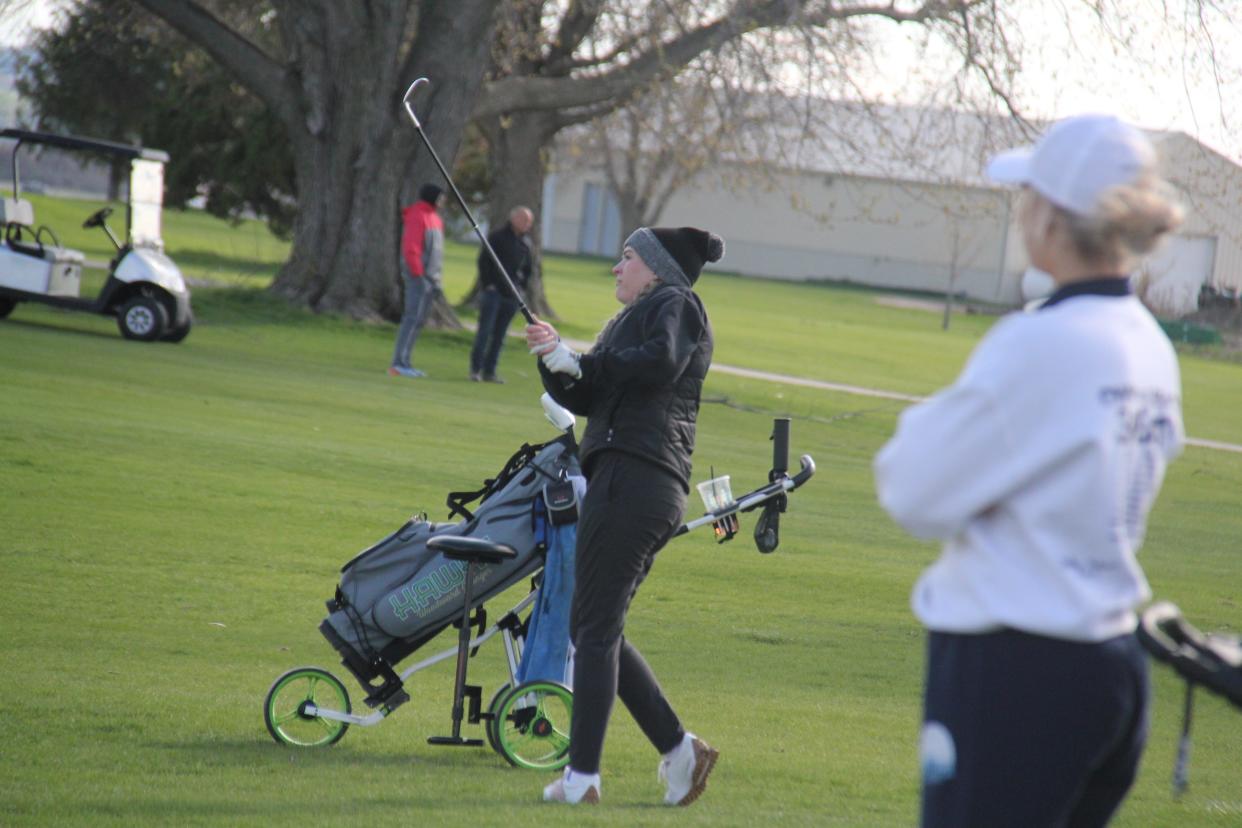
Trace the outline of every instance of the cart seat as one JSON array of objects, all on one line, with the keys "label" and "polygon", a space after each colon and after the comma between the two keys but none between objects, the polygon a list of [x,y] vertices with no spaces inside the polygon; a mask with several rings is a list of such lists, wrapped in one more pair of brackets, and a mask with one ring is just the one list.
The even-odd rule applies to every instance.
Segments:
[{"label": "cart seat", "polygon": [[481,539],[470,537],[445,535],[430,538],[427,542],[428,548],[439,552],[449,559],[494,564],[515,558],[518,552],[510,546]]},{"label": "cart seat", "polygon": [[[3,229],[3,241],[12,251],[40,259],[44,258],[44,248],[37,240],[37,234],[33,231],[34,216],[32,204],[24,199],[10,198],[0,199],[0,225]],[[32,241],[26,240],[27,235]]]},{"label": "cart seat", "polygon": [[28,200],[13,198],[5,198],[0,201],[0,223],[7,224],[18,224],[31,228],[34,224],[33,205]]}]

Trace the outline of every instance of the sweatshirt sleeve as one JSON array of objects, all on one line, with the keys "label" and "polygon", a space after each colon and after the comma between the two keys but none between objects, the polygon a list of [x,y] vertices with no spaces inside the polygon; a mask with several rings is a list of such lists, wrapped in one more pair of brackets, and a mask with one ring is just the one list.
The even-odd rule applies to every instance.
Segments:
[{"label": "sweatshirt sleeve", "polygon": [[423,222],[414,207],[407,207],[403,212],[402,252],[406,264],[411,274],[415,276],[423,276],[425,272],[424,263],[424,233]]},{"label": "sweatshirt sleeve", "polygon": [[439,276],[439,264],[442,254],[440,248],[442,244],[442,230],[428,222],[422,234],[423,240],[421,247],[421,275],[434,277],[438,282]]},{"label": "sweatshirt sleeve", "polygon": [[523,239],[519,239],[520,248],[519,253],[519,263],[515,276],[517,280],[517,286],[523,289],[527,287],[530,281],[533,266],[531,248],[527,241]]},{"label": "sweatshirt sleeve", "polygon": [[876,456],[873,465],[877,494],[884,509],[911,534],[923,538],[948,539],[960,533],[974,519],[998,505],[1083,447],[1084,433],[1075,427],[1062,386],[1067,379],[1047,369],[1048,356],[1017,316],[1019,324],[999,322],[976,349],[953,385],[901,413],[895,434]]},{"label": "sweatshirt sleeve", "polygon": [[[480,244],[476,260],[476,271],[480,288],[485,288],[491,286],[493,282],[492,273],[494,266],[486,247]],[[492,235],[489,235],[488,240],[494,249],[495,245],[492,239]]]},{"label": "sweatshirt sleeve", "polygon": [[985,390],[960,383],[901,413],[896,433],[874,459],[874,473],[878,499],[885,510],[910,533],[921,538],[947,538],[959,533],[972,518],[995,504],[1015,482],[1010,478],[1015,469],[1004,461],[1009,451],[1009,436],[994,404]]}]

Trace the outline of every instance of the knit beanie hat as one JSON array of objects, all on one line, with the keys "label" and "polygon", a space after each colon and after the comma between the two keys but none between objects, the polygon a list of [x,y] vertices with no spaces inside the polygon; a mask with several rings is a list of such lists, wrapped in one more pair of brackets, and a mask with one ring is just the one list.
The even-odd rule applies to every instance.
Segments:
[{"label": "knit beanie hat", "polygon": [[689,287],[696,282],[705,263],[718,261],[724,254],[724,242],[722,238],[707,231],[691,227],[669,228],[650,228],[645,227],[634,230],[623,246],[632,248],[662,282]]},{"label": "knit beanie hat", "polygon": [[444,191],[437,185],[430,183],[426,183],[420,188],[418,196],[419,200],[427,202],[434,205]]}]

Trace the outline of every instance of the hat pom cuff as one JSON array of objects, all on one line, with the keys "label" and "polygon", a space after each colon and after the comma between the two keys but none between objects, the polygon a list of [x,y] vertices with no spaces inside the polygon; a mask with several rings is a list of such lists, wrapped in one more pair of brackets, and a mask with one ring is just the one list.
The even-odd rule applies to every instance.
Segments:
[{"label": "hat pom cuff", "polygon": [[723,257],[725,250],[725,244],[723,239],[719,236],[714,234],[710,234],[708,240],[706,254],[706,261],[711,262],[719,261]]}]

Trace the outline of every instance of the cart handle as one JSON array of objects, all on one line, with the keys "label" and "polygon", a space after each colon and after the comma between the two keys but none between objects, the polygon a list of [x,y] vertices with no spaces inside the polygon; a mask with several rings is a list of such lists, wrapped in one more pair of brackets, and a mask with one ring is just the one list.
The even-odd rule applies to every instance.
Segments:
[{"label": "cart handle", "polygon": [[772,482],[742,496],[733,503],[711,512],[684,524],[674,535],[674,538],[709,523],[713,523],[736,513],[751,511],[772,499],[800,487],[815,474],[816,468],[813,458],[808,454],[803,454],[800,459],[801,470],[794,477],[783,476]]}]

